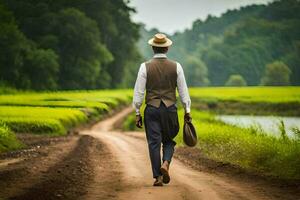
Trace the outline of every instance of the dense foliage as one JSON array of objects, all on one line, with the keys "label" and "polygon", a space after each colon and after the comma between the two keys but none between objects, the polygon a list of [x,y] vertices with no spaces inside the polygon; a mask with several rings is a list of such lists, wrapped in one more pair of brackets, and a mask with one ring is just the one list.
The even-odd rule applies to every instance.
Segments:
[{"label": "dense foliage", "polygon": [[[202,67],[204,71],[208,70],[208,78],[211,85],[224,85],[231,75],[238,74],[243,77],[248,85],[259,85],[264,74],[266,65],[278,61],[282,62],[291,69],[290,80],[290,85],[300,85],[300,1],[296,0],[281,0],[272,2],[267,5],[252,5],[233,10],[228,11],[219,17],[208,16],[206,20],[196,20],[193,24],[192,28],[175,34],[170,36],[174,43],[169,53],[169,57],[182,63],[186,70],[187,76],[187,80],[195,78],[189,76],[190,72],[188,59],[192,56],[200,62],[204,63],[205,67]],[[154,29],[149,31],[143,29],[140,31],[144,41],[148,39],[151,33],[158,31]],[[152,56],[146,48],[141,48],[143,54],[147,57]],[[198,77],[199,80],[204,78]],[[196,84],[201,86],[201,83]]]},{"label": "dense foliage", "polygon": [[93,1],[77,0],[72,1],[66,0],[58,0],[54,1],[44,0],[0,0],[0,84],[23,89],[47,90],[58,89],[89,89],[132,86],[133,80],[130,72],[136,69],[140,60],[140,56],[136,48],[135,44],[139,36],[139,26],[131,21],[130,14],[135,11],[122,0],[111,1],[109,0],[97,0]]}]

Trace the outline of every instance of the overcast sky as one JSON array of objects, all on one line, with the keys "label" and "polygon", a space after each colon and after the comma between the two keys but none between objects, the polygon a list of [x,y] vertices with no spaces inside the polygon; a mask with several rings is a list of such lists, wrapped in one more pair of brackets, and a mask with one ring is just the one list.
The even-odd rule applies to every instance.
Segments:
[{"label": "overcast sky", "polygon": [[137,13],[132,16],[135,22],[141,22],[145,24],[147,28],[152,28],[157,27],[160,31],[171,34],[177,31],[181,31],[187,28],[191,28],[192,22],[196,19],[206,19],[207,15],[210,14],[215,16],[219,16],[223,13],[228,9],[232,9],[251,4],[266,4],[272,0],[131,0],[130,5],[136,8]]}]

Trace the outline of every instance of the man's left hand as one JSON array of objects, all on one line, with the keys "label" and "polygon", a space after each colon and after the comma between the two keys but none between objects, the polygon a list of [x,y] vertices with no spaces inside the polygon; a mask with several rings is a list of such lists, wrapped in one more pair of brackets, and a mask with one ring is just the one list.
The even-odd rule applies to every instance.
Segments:
[{"label": "man's left hand", "polygon": [[142,116],[140,115],[136,115],[136,122],[135,120],[136,125],[138,128],[142,128]]},{"label": "man's left hand", "polygon": [[185,113],[184,118],[185,122],[191,122],[192,120],[191,114],[189,113]]}]

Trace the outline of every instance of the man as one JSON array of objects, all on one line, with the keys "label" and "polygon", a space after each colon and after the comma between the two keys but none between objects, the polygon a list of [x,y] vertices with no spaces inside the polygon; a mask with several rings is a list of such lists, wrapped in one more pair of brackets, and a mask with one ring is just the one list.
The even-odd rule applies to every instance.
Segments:
[{"label": "man", "polygon": [[[153,59],[141,64],[138,74],[134,89],[133,105],[136,111],[136,126],[142,129],[142,117],[140,113],[140,108],[143,102],[145,90],[146,90],[146,107],[144,113],[144,120],[150,158],[151,162],[154,181],[154,186],[161,186],[170,182],[169,167],[174,152],[174,148],[176,144],[173,140],[178,133],[179,127],[176,103],[176,87],[185,111],[185,120],[191,120],[190,113],[191,100],[190,99],[187,86],[184,75],[183,69],[179,63],[168,59],[166,55],[168,48],[172,45],[172,41],[163,34],[159,33],[147,42],[152,47],[154,54]],[[161,143],[163,146],[163,151],[162,166],[161,164]]]}]

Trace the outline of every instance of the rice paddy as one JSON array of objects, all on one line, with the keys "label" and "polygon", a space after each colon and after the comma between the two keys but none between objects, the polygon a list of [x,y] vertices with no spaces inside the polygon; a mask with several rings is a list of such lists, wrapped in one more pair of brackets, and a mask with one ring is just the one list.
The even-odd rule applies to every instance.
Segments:
[{"label": "rice paddy", "polygon": [[295,87],[289,86],[291,87],[214,87],[192,88],[190,90],[190,96],[195,99],[202,99],[220,101],[230,101],[251,102],[255,102],[278,103],[290,103],[295,102],[300,103],[300,87]]},{"label": "rice paddy", "polygon": [[[88,122],[89,120],[102,118],[103,114],[107,113],[118,106],[128,104],[131,100],[131,90],[100,90],[98,91],[71,91],[40,93],[29,92],[5,95],[0,95],[0,120],[1,124],[0,129],[0,152],[15,148],[20,144],[13,133],[28,133],[54,135],[65,135],[68,130],[81,124]],[[16,145],[11,145],[13,143]]]}]

